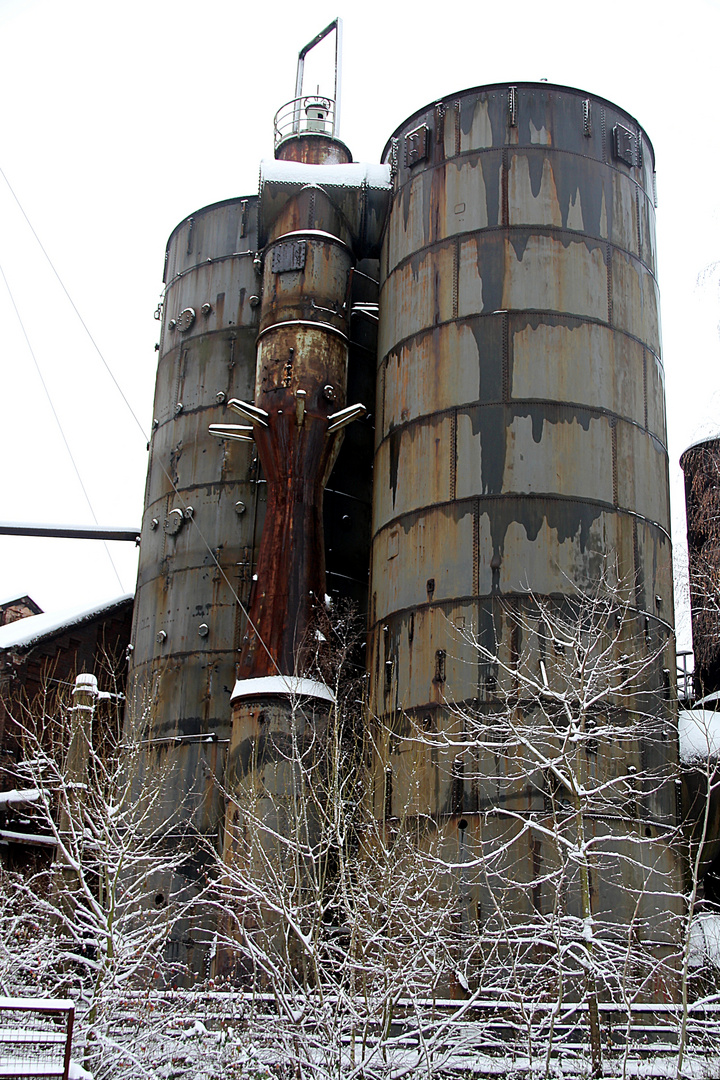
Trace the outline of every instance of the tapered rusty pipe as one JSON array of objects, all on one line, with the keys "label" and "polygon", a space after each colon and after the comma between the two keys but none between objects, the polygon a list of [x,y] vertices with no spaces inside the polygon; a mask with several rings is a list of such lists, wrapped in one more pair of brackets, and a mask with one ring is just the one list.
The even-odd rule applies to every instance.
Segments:
[{"label": "tapered rusty pipe", "polygon": [[267,510],[251,599],[247,633],[242,646],[238,669],[240,680],[302,673],[303,662],[300,654],[317,605],[323,602],[325,591],[323,493],[342,440],[341,432],[329,431],[329,418],[346,406],[350,287],[355,259],[377,254],[391,191],[390,168],[352,164],[344,147],[334,156],[302,152],[302,160],[292,160],[294,149],[288,144],[281,160],[261,166],[260,208],[260,243],[265,243],[254,405],[268,415],[262,423],[255,422],[255,439],[267,486]]},{"label": "tapered rusty pipe", "polygon": [[352,252],[341,240],[319,229],[280,235],[266,247],[256,373],[255,406],[267,412],[267,422],[255,425],[255,438],[267,485],[267,510],[251,600],[250,625],[241,653],[238,674],[241,679],[300,672],[305,635],[325,594],[324,540],[322,515],[323,493],[341,441],[341,433],[328,433],[328,417],[346,404],[348,346],[348,290],[353,261]]}]

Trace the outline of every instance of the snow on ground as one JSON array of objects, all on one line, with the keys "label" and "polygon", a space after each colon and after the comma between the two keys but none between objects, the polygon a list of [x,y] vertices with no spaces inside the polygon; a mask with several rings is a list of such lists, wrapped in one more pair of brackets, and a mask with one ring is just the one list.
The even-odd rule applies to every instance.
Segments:
[{"label": "snow on ground", "polygon": [[76,1062],[70,1061],[69,1065],[68,1080],[93,1080],[92,1074]]}]

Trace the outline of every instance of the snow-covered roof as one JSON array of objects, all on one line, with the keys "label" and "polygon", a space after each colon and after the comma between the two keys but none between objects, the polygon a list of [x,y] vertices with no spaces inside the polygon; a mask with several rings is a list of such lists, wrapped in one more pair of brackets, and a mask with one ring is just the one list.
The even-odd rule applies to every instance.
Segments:
[{"label": "snow-covered roof", "polygon": [[683,763],[690,764],[717,757],[720,752],[720,712],[709,709],[696,708],[688,710],[680,710],[678,720],[680,759]]},{"label": "snow-covered roof", "polygon": [[14,592],[5,596],[0,596],[0,608],[25,601],[34,606],[38,609],[38,613],[42,612],[40,606],[27,594]]},{"label": "snow-covered roof", "polygon": [[12,648],[26,648],[41,640],[65,629],[89,621],[98,616],[107,613],[133,599],[134,593],[127,593],[88,607],[73,608],[31,616],[16,621],[0,628],[0,651]]},{"label": "snow-covered roof", "polygon": [[43,846],[56,846],[57,840],[53,836],[46,834],[36,834],[10,830],[0,829],[0,842],[12,842]]},{"label": "snow-covered roof", "polygon": [[327,164],[317,165],[272,158],[261,160],[261,186],[266,182],[304,186],[309,184],[335,188],[346,188],[352,190],[360,190],[363,186],[375,189],[391,189],[391,171],[389,165],[370,163]]},{"label": "snow-covered roof", "polygon": [[0,805],[7,804],[24,804],[40,800],[41,793],[39,789],[35,788],[21,790],[13,789],[6,791],[0,792]]},{"label": "snow-covered roof", "polygon": [[240,680],[236,681],[231,697],[231,703],[241,698],[273,696],[298,697],[313,697],[331,702],[335,700],[333,693],[325,684],[315,680],[293,676],[280,675]]}]

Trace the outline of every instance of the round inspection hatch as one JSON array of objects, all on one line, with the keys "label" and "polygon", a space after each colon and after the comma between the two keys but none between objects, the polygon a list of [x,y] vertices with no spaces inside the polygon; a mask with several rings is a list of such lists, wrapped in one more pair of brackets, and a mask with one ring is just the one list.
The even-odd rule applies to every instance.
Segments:
[{"label": "round inspection hatch", "polygon": [[176,326],[181,333],[187,332],[192,326],[196,317],[195,309],[188,307],[183,310],[178,316]]},{"label": "round inspection hatch", "polygon": [[167,534],[174,535],[178,533],[184,521],[184,515],[181,509],[175,508],[169,512],[164,524],[164,529]]}]

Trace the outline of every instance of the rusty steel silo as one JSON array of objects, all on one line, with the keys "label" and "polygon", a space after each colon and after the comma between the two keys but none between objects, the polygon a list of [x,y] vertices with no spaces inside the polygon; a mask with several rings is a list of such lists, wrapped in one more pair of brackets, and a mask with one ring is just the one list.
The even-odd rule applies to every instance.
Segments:
[{"label": "rusty steel silo", "polygon": [[[498,671],[478,661],[468,634],[510,656],[516,647],[507,613],[532,609],[531,593],[559,603],[593,587],[610,567],[630,596],[635,628],[630,649],[658,651],[648,683],[660,702],[671,696],[675,668],[667,448],[655,254],[654,153],[647,135],[631,116],[604,99],[542,82],[468,89],[418,111],[396,130],[382,155],[393,171],[394,189],[380,265],[380,311],[369,643],[370,710],[388,737],[375,765],[375,815],[398,819],[418,814],[471,838],[492,799],[479,785],[459,782],[448,753],[420,746],[412,732],[450,732],[450,701],[492,707],[498,688]],[[645,797],[642,826],[650,838],[676,819],[672,784]],[[670,766],[676,752],[671,738],[662,751],[636,745],[637,766]],[[673,854],[663,850],[657,857],[671,876],[677,874]],[[543,803],[516,792],[524,813]]]},{"label": "rusty steel silo", "polygon": [[679,460],[684,473],[687,526],[688,557],[694,660],[694,693],[700,697],[720,690],[720,541],[720,438],[716,435],[696,442],[686,449]]},{"label": "rusty steel silo", "polygon": [[[207,431],[225,400],[253,392],[258,312],[259,277],[254,262],[257,250],[257,196],[231,199],[205,207],[182,221],[169,237],[165,257],[163,302],[157,313],[162,322],[130,658],[128,722],[140,726],[142,743],[137,789],[149,773],[163,785],[169,838],[190,826],[201,834],[217,836],[225,752],[230,730],[229,700],[234,683],[237,651],[243,631],[236,595],[246,604],[251,584],[253,553],[263,521],[264,501],[254,446],[220,442]],[[183,882],[158,879],[148,883],[149,902],[163,906],[169,891]],[[193,934],[185,934],[186,958],[193,962]],[[201,876],[197,863],[186,870],[191,885]],[[171,947],[179,957],[182,947],[178,939]]]},{"label": "rusty steel silo", "polygon": [[[297,552],[307,540],[303,526],[291,537],[278,517],[265,529],[268,483],[255,442],[227,421],[237,420],[227,403],[261,401],[266,387],[257,371],[258,340],[272,358],[264,366],[276,376],[275,399],[291,384],[296,342],[269,343],[277,321],[263,314],[280,284],[310,277],[273,263],[273,249],[267,241],[268,214],[282,212],[288,197],[309,182],[302,170],[312,171],[307,149],[325,149],[322,165],[346,163],[350,155],[343,144],[315,132],[289,142],[302,161],[299,168],[282,171],[287,145],[278,148],[279,176],[263,186],[275,192],[278,209],[266,196],[265,223],[259,223],[259,197],[234,198],[203,208],[181,222],[171,234],[166,251],[158,367],[130,660],[128,723],[140,722],[143,744],[137,782],[152,774],[164,787],[169,842],[187,827],[221,844],[226,772],[232,728],[231,701],[238,674],[258,674],[244,656],[254,643],[245,615],[266,585],[267,569],[259,565],[263,534],[279,531],[272,557],[277,564],[285,547],[299,564]],[[319,445],[336,443],[326,491],[316,490],[306,504],[317,531],[309,559],[316,591],[326,589],[331,597],[366,609],[370,537],[375,352],[377,327],[377,259],[367,257],[366,243],[351,275],[344,265],[337,274],[342,325],[342,382],[323,377],[319,399],[325,413],[337,412],[347,393],[370,415],[343,429],[344,441],[325,439],[324,424]],[[358,199],[367,169],[350,165],[348,175],[341,172],[338,198],[346,198],[349,174],[358,190],[348,198],[357,204],[355,216],[369,230],[371,198]],[[262,639],[295,641],[298,631],[290,611],[282,609],[282,617],[267,616]],[[280,256],[301,250],[310,269],[320,233],[311,228],[299,234],[296,223]],[[164,903],[169,889],[183,885],[179,879],[149,882],[150,902]],[[323,298],[316,290],[304,301],[316,323],[323,317]],[[193,935],[182,929],[186,960],[201,970],[201,953],[193,957]],[[298,591],[299,572],[295,565],[281,577],[280,587]],[[187,868],[186,881],[192,887],[203,875],[196,856]],[[292,674],[292,659],[277,651],[282,674]],[[261,651],[257,664],[276,665],[276,657]],[[301,320],[289,320],[296,333],[309,332]],[[313,396],[306,413],[313,418],[319,404]],[[279,376],[273,365],[282,351]],[[329,244],[331,254],[343,244]]]},{"label": "rusty steel silo", "polygon": [[[246,602],[251,582],[252,553],[262,521],[263,504],[254,447],[219,444],[207,429],[218,417],[218,407],[231,397],[246,394],[253,383],[259,280],[254,261],[257,249],[257,197],[231,199],[201,209],[180,223],[170,236],[166,250],[159,355],[132,642],[130,678],[136,692],[152,698],[150,732],[152,740],[180,744],[190,772],[197,770],[198,740],[213,734],[219,741],[227,735],[229,697],[235,677],[235,656],[239,639],[237,594]],[[204,742],[202,756],[217,753]]]}]

